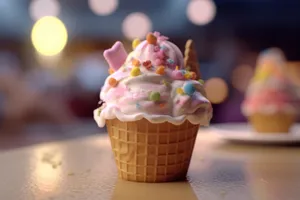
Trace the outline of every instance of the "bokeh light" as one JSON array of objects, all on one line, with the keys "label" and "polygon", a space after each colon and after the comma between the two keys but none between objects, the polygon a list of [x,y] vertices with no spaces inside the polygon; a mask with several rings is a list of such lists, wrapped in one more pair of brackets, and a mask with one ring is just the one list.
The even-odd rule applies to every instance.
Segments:
[{"label": "bokeh light", "polygon": [[239,66],[233,70],[231,78],[231,81],[234,88],[241,92],[245,92],[248,86],[250,81],[254,74],[254,70],[251,66],[247,65],[243,65]]},{"label": "bokeh light", "polygon": [[53,56],[59,54],[64,48],[67,42],[68,37],[67,30],[63,22],[57,18],[55,17],[48,16],[42,18],[35,23],[32,29],[31,37],[33,45],[37,51],[39,53],[46,56]]},{"label": "bokeh light", "polygon": [[29,7],[29,12],[31,17],[33,20],[37,20],[43,17],[48,16],[58,16],[60,12],[60,5],[58,1],[56,0],[32,0]]},{"label": "bokeh light", "polygon": [[197,25],[204,25],[210,23],[214,18],[216,14],[216,7],[213,1],[211,0],[191,0],[188,5],[187,10],[187,16],[189,20],[193,23]]},{"label": "bokeh light", "polygon": [[143,38],[147,35],[146,34],[152,30],[152,23],[148,16],[146,14],[137,12],[138,13],[132,13],[127,16],[124,20],[122,26],[123,33],[128,39],[132,40],[136,38],[142,39]]},{"label": "bokeh light", "polygon": [[96,14],[99,15],[104,16],[112,14],[117,8],[119,3],[118,0],[90,0],[88,1],[90,9]]},{"label": "bokeh light", "polygon": [[108,75],[108,71],[107,64],[101,59],[99,59],[99,54],[93,54],[89,56],[87,56],[76,61],[76,66],[74,69],[74,75],[76,80],[80,85],[83,88],[88,91],[97,92],[98,92],[102,85],[104,84],[105,80],[109,74]]},{"label": "bokeh light", "polygon": [[212,103],[217,104],[222,103],[228,96],[228,86],[226,82],[223,79],[215,77],[213,78],[211,78],[205,82],[205,90],[207,94],[207,97]]}]

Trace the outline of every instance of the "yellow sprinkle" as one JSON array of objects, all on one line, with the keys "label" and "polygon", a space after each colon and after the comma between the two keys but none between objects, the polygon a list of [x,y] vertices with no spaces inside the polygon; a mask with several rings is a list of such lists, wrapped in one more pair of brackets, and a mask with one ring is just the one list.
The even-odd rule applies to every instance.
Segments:
[{"label": "yellow sprinkle", "polygon": [[135,39],[134,41],[133,39],[132,46],[133,50],[139,45],[141,41],[139,39]]},{"label": "yellow sprinkle", "polygon": [[68,176],[72,176],[76,175],[72,172],[68,173]]},{"label": "yellow sprinkle", "polygon": [[254,76],[254,80],[257,81],[262,81],[267,79],[270,75],[270,73],[263,71],[262,71],[258,73]]},{"label": "yellow sprinkle", "polygon": [[131,76],[137,76],[141,74],[140,69],[139,67],[133,67],[130,73]]},{"label": "yellow sprinkle", "polygon": [[186,79],[190,79],[191,78],[191,74],[188,72],[184,74],[184,76]]},{"label": "yellow sprinkle", "polygon": [[168,84],[170,83],[165,80],[163,80],[162,83],[166,86],[170,85]]},{"label": "yellow sprinkle", "polygon": [[177,88],[176,90],[177,94],[182,94],[180,95],[184,94],[184,92],[182,88]]},{"label": "yellow sprinkle", "polygon": [[200,79],[197,81],[202,84],[204,84],[204,80]]},{"label": "yellow sprinkle", "polygon": [[177,67],[174,69],[179,70],[179,66],[175,66]]}]

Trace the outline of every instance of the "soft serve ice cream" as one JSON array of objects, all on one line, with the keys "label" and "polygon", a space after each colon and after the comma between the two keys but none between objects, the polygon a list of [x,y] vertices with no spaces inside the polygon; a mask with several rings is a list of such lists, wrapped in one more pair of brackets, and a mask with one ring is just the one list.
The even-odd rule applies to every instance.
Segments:
[{"label": "soft serve ice cream", "polygon": [[135,121],[144,118],[153,123],[157,123],[168,122],[177,125],[182,124],[185,120],[189,120],[193,124],[208,125],[212,116],[212,108],[210,103],[206,98],[202,80],[195,80],[197,76],[194,72],[187,70],[184,65],[183,55],[177,46],[167,40],[169,39],[156,32],[147,35],[147,40],[140,42],[135,42],[135,50],[128,55],[121,42],[116,42],[112,48],[104,52],[104,56],[109,64],[111,75],[107,77],[100,94],[101,104],[99,108],[94,111],[94,117],[100,127],[104,126],[106,120],[118,118],[121,121]]},{"label": "soft serve ice cream", "polygon": [[250,116],[256,113],[272,114],[280,112],[281,113],[288,113],[293,115],[297,115],[297,109],[298,105],[295,91],[294,91],[290,81],[285,73],[286,62],[285,57],[279,49],[275,48],[272,48],[265,51],[259,56],[255,75],[252,80],[247,91],[245,100],[242,105],[242,110],[245,116]]}]

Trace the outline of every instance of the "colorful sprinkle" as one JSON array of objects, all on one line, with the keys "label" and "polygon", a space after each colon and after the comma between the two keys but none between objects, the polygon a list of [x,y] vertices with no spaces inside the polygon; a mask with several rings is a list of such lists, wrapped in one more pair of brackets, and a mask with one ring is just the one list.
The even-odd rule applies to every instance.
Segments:
[{"label": "colorful sprinkle", "polygon": [[155,46],[154,48],[154,52],[159,52],[160,51],[160,47],[159,46]]},{"label": "colorful sprinkle", "polygon": [[110,78],[108,81],[109,85],[112,87],[116,87],[118,83],[118,81],[114,78]]},{"label": "colorful sprinkle", "polygon": [[165,45],[161,45],[163,46],[160,46],[160,50],[161,48],[164,52],[168,51],[168,49]]},{"label": "colorful sprinkle", "polygon": [[184,75],[186,72],[186,70],[178,70]]},{"label": "colorful sprinkle", "polygon": [[166,85],[164,86],[169,86],[171,84],[165,80],[162,80],[162,84]]},{"label": "colorful sprinkle", "polygon": [[204,84],[204,80],[200,79],[197,81],[203,85]]},{"label": "colorful sprinkle", "polygon": [[100,116],[102,109],[99,108],[98,111],[98,116]]},{"label": "colorful sprinkle", "polygon": [[156,71],[156,75],[157,74],[163,75],[165,72],[165,67],[163,66],[159,66]]},{"label": "colorful sprinkle", "polygon": [[186,79],[190,79],[191,78],[191,74],[189,73],[185,73],[184,76]]},{"label": "colorful sprinkle", "polygon": [[139,67],[141,64],[139,60],[135,59],[132,60],[132,65],[136,67]]},{"label": "colorful sprinkle", "polygon": [[196,91],[196,89],[192,83],[186,83],[183,88],[185,94],[186,94],[190,96]]},{"label": "colorful sprinkle", "polygon": [[152,64],[150,60],[146,60],[148,61],[143,62],[143,66],[147,69],[149,70],[152,66]]},{"label": "colorful sprinkle", "polygon": [[149,100],[154,101],[159,101],[160,99],[160,93],[158,92],[151,92],[149,96]]},{"label": "colorful sprinkle", "polygon": [[176,70],[174,71],[172,71],[172,78],[176,80],[184,80],[184,75],[180,72],[182,71]]},{"label": "colorful sprinkle", "polygon": [[109,68],[108,71],[110,75],[114,73],[114,70],[111,68]]},{"label": "colorful sprinkle", "polygon": [[159,103],[160,108],[164,108],[165,107],[165,103],[161,103],[160,105]]},{"label": "colorful sprinkle", "polygon": [[183,95],[184,93],[183,89],[181,88],[177,88],[176,91],[177,94]]},{"label": "colorful sprinkle", "polygon": [[175,70],[179,70],[179,66],[177,66],[176,65]]},{"label": "colorful sprinkle", "polygon": [[195,80],[197,76],[195,72],[191,72],[190,71],[191,79]]},{"label": "colorful sprinkle", "polygon": [[148,43],[149,44],[153,44],[153,45],[157,43],[157,38],[151,33],[149,33],[146,38],[146,39]]},{"label": "colorful sprinkle", "polygon": [[170,64],[174,64],[174,60],[170,58],[166,60],[168,61],[167,62]]},{"label": "colorful sprinkle", "polygon": [[137,76],[141,74],[140,68],[138,67],[133,67],[130,73],[131,76]]},{"label": "colorful sprinkle", "polygon": [[136,103],[136,108],[138,109],[142,108],[141,107],[139,103]]},{"label": "colorful sprinkle", "polygon": [[132,46],[133,50],[139,45],[141,41],[139,40],[141,39],[134,39],[132,43]]}]

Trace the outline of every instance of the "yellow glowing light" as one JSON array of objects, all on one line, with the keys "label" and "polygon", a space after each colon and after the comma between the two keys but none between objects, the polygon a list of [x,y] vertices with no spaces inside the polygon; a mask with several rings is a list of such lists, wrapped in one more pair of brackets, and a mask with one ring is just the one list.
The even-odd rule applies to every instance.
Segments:
[{"label": "yellow glowing light", "polygon": [[68,37],[67,30],[65,26],[62,21],[55,17],[49,16],[42,18],[35,23],[32,29],[31,37],[33,45],[37,51],[38,52],[43,55],[48,56],[53,56],[59,54],[64,48],[67,42]]}]

